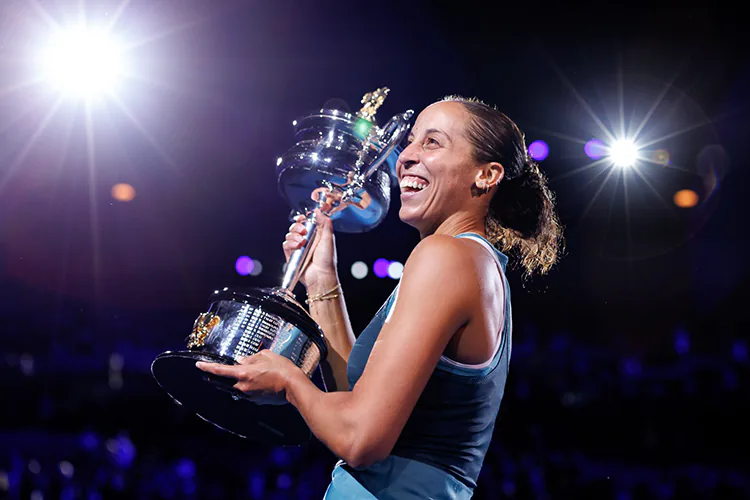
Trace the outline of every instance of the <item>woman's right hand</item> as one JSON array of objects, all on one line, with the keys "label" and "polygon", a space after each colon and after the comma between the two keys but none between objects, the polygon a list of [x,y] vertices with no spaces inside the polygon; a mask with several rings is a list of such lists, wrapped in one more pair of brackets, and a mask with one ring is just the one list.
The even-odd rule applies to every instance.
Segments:
[{"label": "woman's right hand", "polygon": [[[331,218],[322,213],[320,209],[316,209],[314,214],[317,222],[317,228],[308,259],[308,264],[301,275],[299,281],[304,284],[309,293],[322,293],[318,288],[331,287],[338,283],[337,270],[337,259]],[[287,263],[293,252],[307,242],[307,237],[305,226],[307,220],[304,215],[298,215],[290,227],[282,245]]]}]

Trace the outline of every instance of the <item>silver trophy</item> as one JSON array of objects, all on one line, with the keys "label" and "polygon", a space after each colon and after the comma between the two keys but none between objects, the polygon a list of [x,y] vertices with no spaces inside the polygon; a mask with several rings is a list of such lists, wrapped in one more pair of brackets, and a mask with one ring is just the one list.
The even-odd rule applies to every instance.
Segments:
[{"label": "silver trophy", "polygon": [[255,441],[271,444],[298,445],[311,439],[311,432],[299,413],[282,395],[248,395],[233,388],[235,380],[204,373],[195,367],[195,361],[236,364],[240,358],[268,349],[291,360],[322,389],[326,390],[319,364],[326,358],[327,348],[323,332],[306,310],[295,298],[293,290],[308,261],[309,250],[314,243],[317,225],[311,212],[325,206],[337,232],[364,232],[377,226],[386,215],[390,202],[391,171],[398,153],[397,148],[410,126],[411,110],[394,116],[381,128],[373,118],[389,92],[387,87],[364,95],[360,112],[353,114],[333,109],[322,109],[294,122],[296,144],[276,162],[279,190],[295,212],[307,214],[307,244],[290,255],[280,287],[243,290],[224,288],[211,294],[207,311],[199,315],[187,340],[187,350],[163,352],[153,361],[151,369],[156,381],[176,402],[205,420],[224,430]]}]

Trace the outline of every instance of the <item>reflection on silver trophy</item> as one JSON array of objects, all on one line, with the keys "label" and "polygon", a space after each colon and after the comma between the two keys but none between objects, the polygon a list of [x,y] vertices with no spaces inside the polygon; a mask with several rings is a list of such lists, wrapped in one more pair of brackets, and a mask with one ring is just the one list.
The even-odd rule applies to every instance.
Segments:
[{"label": "reflection on silver trophy", "polygon": [[[332,207],[324,213],[330,216],[336,231],[357,233],[372,229],[382,221],[389,209],[391,176],[387,164],[394,165],[397,154],[396,149],[409,128],[412,110],[395,115],[382,127],[377,126],[374,116],[388,94],[388,88],[380,88],[363,96],[361,109],[355,115],[334,109],[323,109],[295,121],[295,145],[277,160],[277,175],[280,192],[296,212],[308,215],[306,226],[308,243],[290,255],[280,287],[243,290],[225,289],[215,291],[210,297],[208,310],[199,315],[187,340],[187,350],[162,352],[152,363],[152,372],[158,383],[178,403],[205,420],[227,431],[252,440],[272,444],[301,444],[311,439],[311,432],[295,408],[281,395],[247,395],[233,388],[234,380],[207,374],[195,368],[196,361],[235,364],[241,358],[268,349],[291,360],[311,378],[325,358],[327,350],[323,332],[297,300],[292,292],[306,264],[316,233],[315,218],[309,215],[317,208]],[[322,376],[319,383],[325,391]]]}]

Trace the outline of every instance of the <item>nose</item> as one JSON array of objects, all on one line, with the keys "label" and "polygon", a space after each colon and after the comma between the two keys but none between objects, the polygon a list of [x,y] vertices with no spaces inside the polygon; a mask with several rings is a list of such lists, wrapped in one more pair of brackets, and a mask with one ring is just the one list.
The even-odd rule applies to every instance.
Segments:
[{"label": "nose", "polygon": [[413,142],[409,144],[403,149],[398,158],[398,162],[405,168],[407,169],[420,161],[417,152],[417,148]]}]

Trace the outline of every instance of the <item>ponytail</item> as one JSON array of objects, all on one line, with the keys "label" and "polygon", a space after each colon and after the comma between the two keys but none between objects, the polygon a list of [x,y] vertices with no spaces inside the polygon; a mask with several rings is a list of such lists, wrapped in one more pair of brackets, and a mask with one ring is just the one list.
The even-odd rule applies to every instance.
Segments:
[{"label": "ponytail", "polygon": [[491,202],[486,222],[486,231],[489,240],[503,252],[515,254],[528,276],[537,271],[545,275],[556,262],[562,246],[562,228],[555,210],[554,193],[549,189],[546,177],[535,162],[527,158],[517,177],[502,180]]}]

